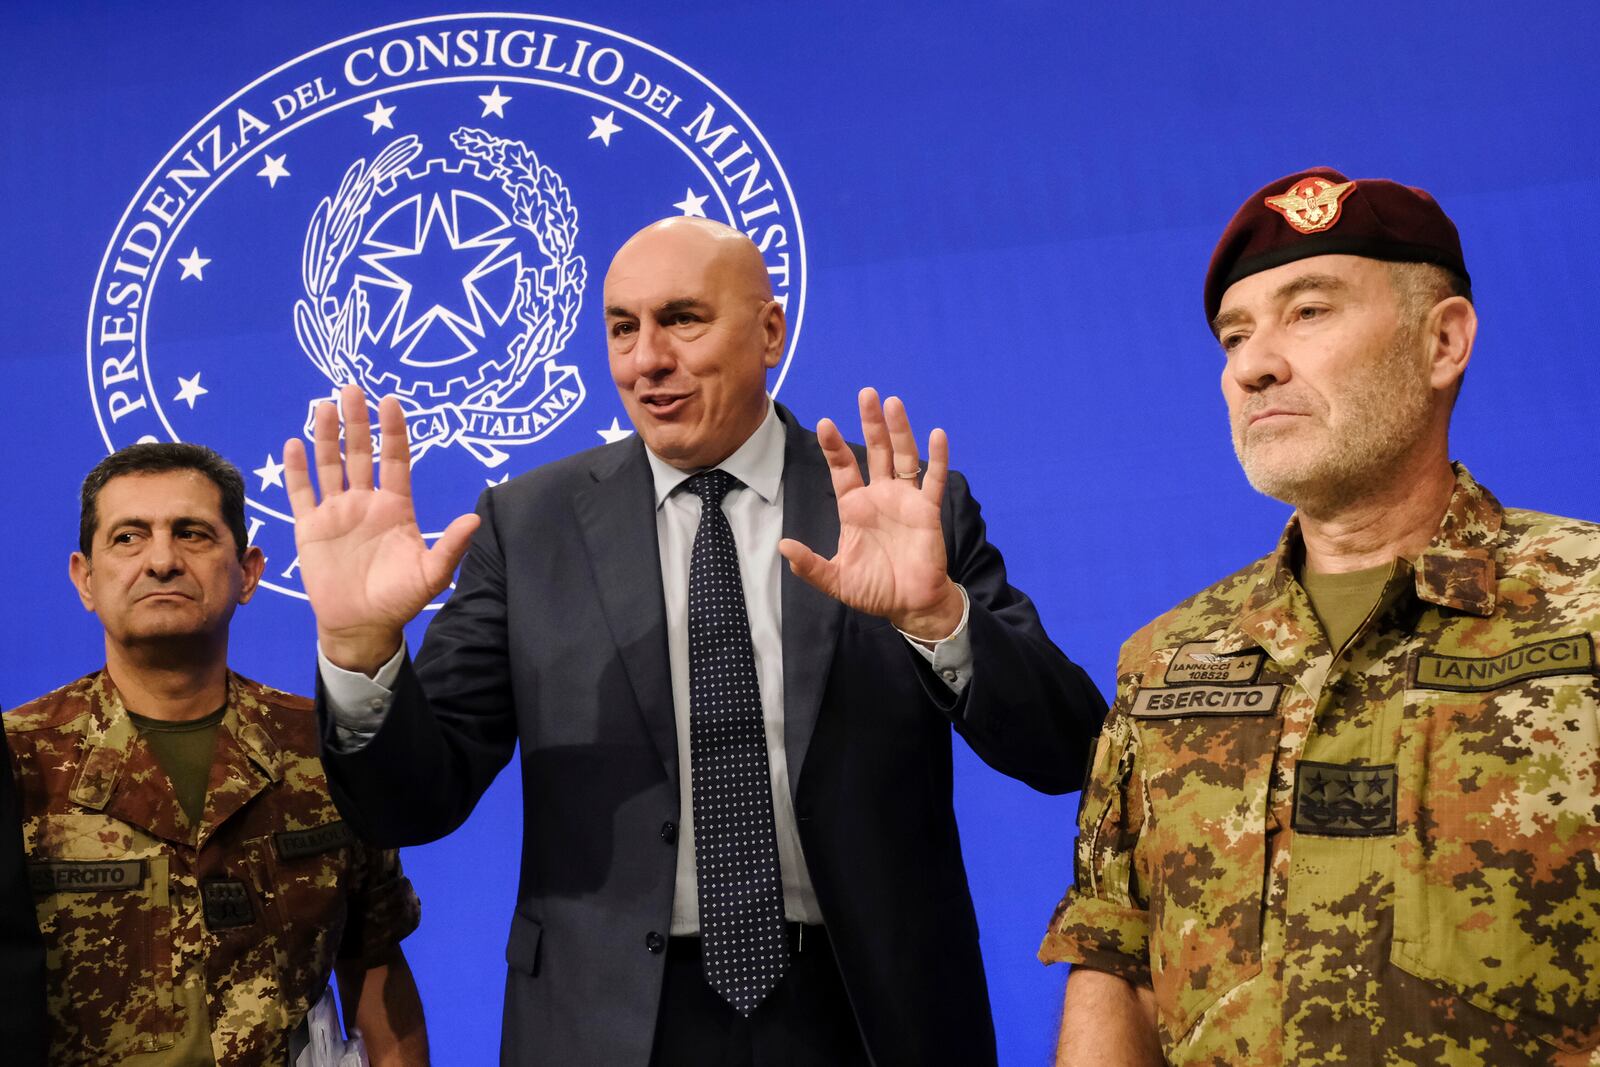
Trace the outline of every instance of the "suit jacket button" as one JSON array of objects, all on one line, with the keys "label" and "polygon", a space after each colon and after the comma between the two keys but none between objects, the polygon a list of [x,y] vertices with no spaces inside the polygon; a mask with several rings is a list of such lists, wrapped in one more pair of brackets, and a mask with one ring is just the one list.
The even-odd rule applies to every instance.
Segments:
[{"label": "suit jacket button", "polygon": [[660,829],[660,836],[662,841],[670,845],[675,844],[677,837],[677,828],[674,822],[669,820],[663,823]]},{"label": "suit jacket button", "polygon": [[651,931],[646,935],[645,942],[647,950],[653,954],[659,954],[663,952],[666,946],[665,938],[656,931]]}]

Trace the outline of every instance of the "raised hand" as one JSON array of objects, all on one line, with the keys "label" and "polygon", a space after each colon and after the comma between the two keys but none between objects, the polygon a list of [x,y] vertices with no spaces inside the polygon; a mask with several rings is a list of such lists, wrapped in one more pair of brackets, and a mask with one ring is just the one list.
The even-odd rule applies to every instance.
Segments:
[{"label": "raised hand", "polygon": [[917,444],[902,402],[894,396],[880,405],[877,392],[869,387],[859,394],[861,426],[867,452],[869,481],[864,483],[855,457],[830,419],[820,420],[816,433],[828,464],[839,508],[840,536],[837,554],[828,560],[794,539],[782,539],[778,548],[798,576],[821,591],[864,613],[888,618],[898,629],[929,643],[949,636],[961,622],[963,604],[961,593],[949,577],[939,511],[948,471],[948,447],[945,432],[936,428],[929,436],[927,469],[919,477],[920,461]]},{"label": "raised hand", "polygon": [[431,548],[423,541],[411,497],[409,444],[402,410],[396,398],[386,397],[379,404],[381,450],[375,487],[371,428],[365,396],[358,386],[343,387],[339,400],[344,422],[344,457],[340,450],[340,419],[331,402],[319,405],[314,418],[313,443],[321,503],[311,482],[304,444],[295,437],[284,445],[285,483],[295,522],[295,534],[303,583],[315,614],[323,654],[340,667],[372,674],[393,656],[401,644],[403,627],[448,585],[479,521],[474,513],[455,518]]}]

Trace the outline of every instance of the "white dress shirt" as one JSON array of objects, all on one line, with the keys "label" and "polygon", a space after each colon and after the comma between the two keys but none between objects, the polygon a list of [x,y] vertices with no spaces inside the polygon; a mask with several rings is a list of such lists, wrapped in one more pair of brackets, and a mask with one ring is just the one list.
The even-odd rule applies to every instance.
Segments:
[{"label": "white dress shirt", "polygon": [[[717,466],[740,481],[722,502],[737,547],[763,711],[786,919],[815,925],[823,921],[799,839],[784,743],[784,725],[781,575],[786,563],[776,549],[782,535],[785,429],[770,400],[765,420],[734,454]],[[690,764],[690,699],[687,598],[690,555],[700,518],[701,498],[678,489],[694,472],[677,469],[646,449],[655,487],[656,518],[676,730],[681,812],[677,846],[676,882],[670,930],[674,936],[698,934],[699,924]],[[318,654],[324,690],[342,748],[357,749],[380,727],[404,653],[404,648],[372,678],[340,669]],[[972,676],[972,657],[965,612],[953,635],[930,646],[907,636],[908,643],[926,658],[943,683],[959,694]]]}]

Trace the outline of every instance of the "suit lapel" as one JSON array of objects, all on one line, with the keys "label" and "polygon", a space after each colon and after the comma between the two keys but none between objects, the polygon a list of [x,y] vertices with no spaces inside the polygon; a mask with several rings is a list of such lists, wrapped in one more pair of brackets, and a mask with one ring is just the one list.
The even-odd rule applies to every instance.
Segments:
[{"label": "suit lapel", "polygon": [[590,471],[595,483],[574,495],[574,507],[599,593],[600,604],[639,707],[670,781],[678,782],[676,735],[652,479],[642,443],[635,435],[624,446],[603,452]]},{"label": "suit lapel", "polygon": [[[844,614],[843,605],[799,580],[785,564],[781,576],[781,591],[785,742],[791,792],[796,792],[817,718]],[[839,536],[837,504],[827,466],[814,434],[799,426],[791,413],[779,404],[778,409],[786,430],[785,462],[783,480],[783,536],[797,540],[826,557],[835,554]]]}]

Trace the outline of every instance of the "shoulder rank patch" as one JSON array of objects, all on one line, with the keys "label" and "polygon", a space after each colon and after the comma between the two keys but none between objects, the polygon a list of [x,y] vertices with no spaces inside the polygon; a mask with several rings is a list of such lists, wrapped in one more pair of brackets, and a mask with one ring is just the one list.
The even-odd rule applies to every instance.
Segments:
[{"label": "shoulder rank patch", "polygon": [[324,825],[304,830],[280,832],[274,835],[274,848],[280,860],[292,860],[356,844],[356,837],[342,819]]},{"label": "shoulder rank patch", "polygon": [[1296,230],[1306,235],[1331,228],[1338,219],[1342,201],[1355,187],[1355,182],[1332,183],[1321,177],[1310,177],[1293,184],[1281,194],[1264,198],[1264,203],[1280,214]]},{"label": "shoulder rank patch", "polygon": [[1274,712],[1283,688],[1281,684],[1262,685],[1190,685],[1175,687],[1140,689],[1135,696],[1129,711],[1131,718],[1150,719],[1175,718],[1190,716],[1232,716],[1269,715]]},{"label": "shoulder rank patch", "polygon": [[28,870],[30,884],[34,893],[40,895],[58,892],[93,892],[135,889],[142,887],[145,881],[144,863],[139,860],[120,861],[54,861],[29,863]]},{"label": "shoulder rank patch", "polygon": [[1200,641],[1186,643],[1179,648],[1165,672],[1164,681],[1169,685],[1178,685],[1204,683],[1233,684],[1254,682],[1265,659],[1265,652],[1253,651],[1233,653],[1214,652],[1215,642]]},{"label": "shoulder rank patch", "polygon": [[1414,684],[1419,688],[1464,692],[1477,692],[1494,690],[1522,680],[1547,676],[1577,674],[1594,675],[1596,662],[1593,639],[1587,633],[1521,645],[1493,657],[1463,657],[1424,653],[1417,655]]},{"label": "shoulder rank patch", "polygon": [[207,928],[214,931],[251,925],[256,920],[248,888],[242,881],[218,878],[204,880],[201,885],[205,919]]},{"label": "shoulder rank patch", "polygon": [[1389,836],[1396,832],[1397,775],[1394,765],[1341,765],[1301,761],[1296,765],[1295,802],[1292,826],[1296,832],[1328,836],[1365,837]]}]

